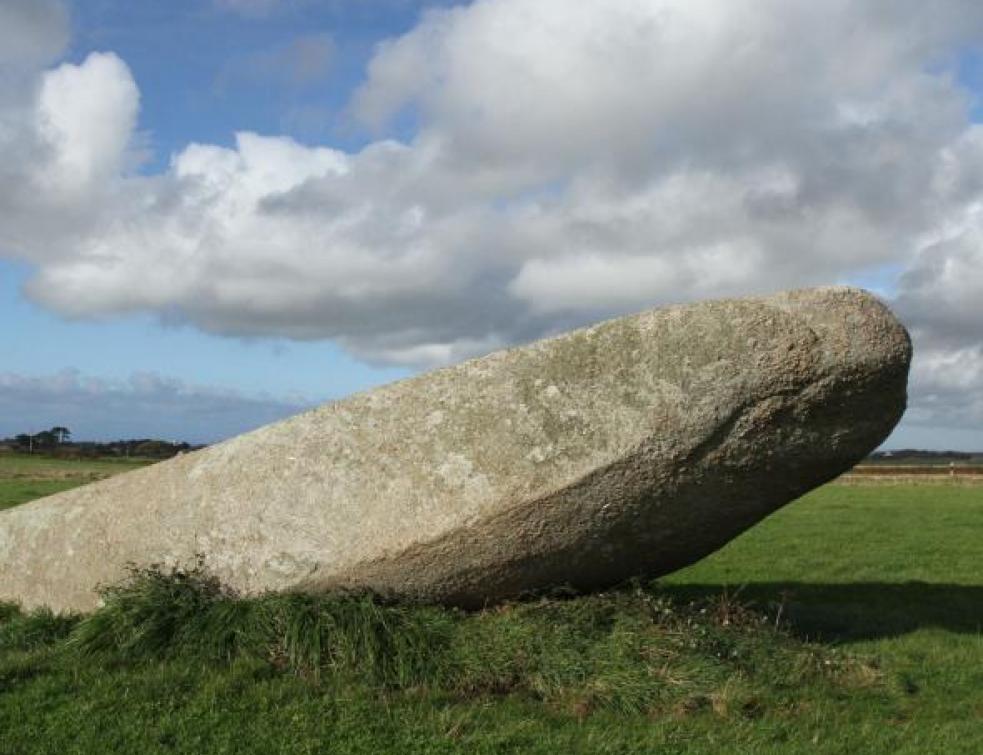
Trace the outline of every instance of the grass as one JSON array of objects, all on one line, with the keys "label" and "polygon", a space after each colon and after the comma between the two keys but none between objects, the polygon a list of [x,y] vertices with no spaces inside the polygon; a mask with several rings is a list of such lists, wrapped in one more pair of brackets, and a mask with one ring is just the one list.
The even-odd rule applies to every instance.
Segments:
[{"label": "grass", "polygon": [[82,461],[55,459],[36,455],[0,454],[0,511],[34,499],[64,491],[85,483],[91,482],[146,465],[146,460],[88,460]]},{"label": "grass", "polygon": [[[45,731],[75,731],[78,707],[110,705],[109,690],[142,688],[152,673],[167,679],[156,693],[183,707],[190,698],[213,695],[216,682],[223,688],[221,707],[242,695],[251,707],[269,705],[268,696],[334,697],[331,707],[353,705],[369,733],[373,719],[391,712],[420,717],[407,731],[388,730],[383,740],[366,733],[340,749],[402,750],[411,746],[409,731],[428,732],[429,747],[448,749],[468,741],[473,749],[492,751],[489,743],[531,746],[534,742],[511,731],[519,725],[538,739],[553,730],[554,745],[572,746],[582,728],[621,721],[635,731],[626,743],[642,746],[651,741],[652,722],[727,720],[743,726],[773,714],[794,718],[808,707],[833,704],[845,695],[875,706],[889,704],[891,692],[870,660],[799,640],[776,625],[774,618],[723,598],[677,604],[656,586],[640,586],[574,599],[545,599],[472,614],[437,608],[383,605],[368,596],[318,597],[287,595],[241,600],[198,572],[162,575],[144,570],[105,594],[106,606],[88,617],[54,617],[45,612],[25,616],[9,609],[0,644],[10,657],[0,668],[0,689],[10,686],[0,720],[13,733],[27,720],[45,723]],[[332,730],[305,720],[314,738],[298,744],[290,731],[291,715],[274,732],[253,730],[252,751],[315,751],[331,738]],[[139,710],[152,701],[139,691],[125,707],[112,706],[137,732],[153,724]],[[51,718],[30,712],[38,691],[65,691]],[[468,723],[476,716],[489,716],[491,739]],[[173,747],[194,741],[192,752],[205,742],[200,731],[192,739],[170,740]],[[120,744],[146,752],[148,741],[133,737]],[[432,716],[443,709],[447,718],[436,720],[445,730],[434,730]],[[105,746],[100,739],[85,743],[93,752]],[[275,740],[290,739],[289,749]]]},{"label": "grass", "polygon": [[703,562],[670,577],[593,596],[555,596],[475,613],[384,604],[365,596],[270,596],[244,601],[198,570],[174,574],[140,571],[105,594],[105,607],[88,617],[61,617],[0,607],[0,753],[71,752],[627,752],[846,752],[975,753],[983,751],[983,539],[983,487],[826,487],[783,510]]},{"label": "grass", "polygon": [[34,479],[66,479],[81,482],[102,478],[144,466],[151,462],[145,459],[107,459],[85,460],[59,459],[39,455],[13,454],[0,454],[0,480],[25,478]]},{"label": "grass", "polygon": [[0,511],[35,499],[67,490],[78,486],[79,482],[67,480],[0,480]]}]

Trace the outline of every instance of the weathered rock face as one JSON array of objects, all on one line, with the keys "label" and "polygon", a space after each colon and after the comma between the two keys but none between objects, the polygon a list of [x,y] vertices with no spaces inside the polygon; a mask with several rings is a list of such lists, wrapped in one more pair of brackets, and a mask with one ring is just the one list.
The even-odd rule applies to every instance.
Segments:
[{"label": "weathered rock face", "polygon": [[884,306],[861,290],[830,288],[791,292],[767,298],[720,301],[646,312],[468,362],[348,398],[189,455],[0,513],[0,599],[63,610],[95,607],[97,585],[117,581],[128,563],[188,566],[201,557],[207,569],[241,592],[366,588],[412,599],[478,605],[555,583],[593,589],[636,575],[667,573],[709,554],[779,507],[852,466],[886,437],[904,411],[911,344],[905,331]]}]

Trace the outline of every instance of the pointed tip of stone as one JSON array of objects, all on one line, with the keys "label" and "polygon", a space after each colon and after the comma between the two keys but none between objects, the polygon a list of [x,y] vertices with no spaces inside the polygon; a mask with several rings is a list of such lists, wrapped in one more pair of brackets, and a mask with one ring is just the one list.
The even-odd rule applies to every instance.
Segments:
[{"label": "pointed tip of stone", "polygon": [[797,290],[779,294],[771,298],[779,306],[802,317],[816,332],[822,334],[832,350],[831,357],[849,361],[870,362],[874,367],[892,366],[907,373],[912,355],[912,345],[909,333],[883,300],[865,289],[847,286],[831,286],[818,288]]}]

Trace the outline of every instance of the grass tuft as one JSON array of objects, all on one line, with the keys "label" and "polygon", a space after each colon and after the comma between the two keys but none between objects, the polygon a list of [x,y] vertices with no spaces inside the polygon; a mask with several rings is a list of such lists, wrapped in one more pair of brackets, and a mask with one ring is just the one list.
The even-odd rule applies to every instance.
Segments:
[{"label": "grass tuft", "polygon": [[19,606],[15,603],[4,601],[0,601],[0,625],[10,621],[22,615]]},{"label": "grass tuft", "polygon": [[22,613],[17,606],[9,603],[0,603],[0,651],[30,651],[47,647],[68,637],[78,622],[78,617],[73,615],[58,615],[45,608],[40,609],[27,614]]},{"label": "grass tuft", "polygon": [[80,622],[69,638],[69,647],[82,656],[110,652],[124,659],[158,659],[175,655],[179,651],[208,656],[212,653],[222,655],[228,643],[227,628],[215,633],[217,622],[210,614],[217,603],[231,597],[216,579],[207,575],[200,567],[163,573],[159,568],[134,568],[125,582],[101,590],[103,606]]},{"label": "grass tuft", "polygon": [[383,686],[402,687],[418,683],[434,675],[430,665],[439,645],[445,644],[455,612],[432,608],[386,605],[367,595],[333,595],[271,594],[246,600],[223,586],[199,566],[188,570],[179,569],[166,573],[157,568],[133,568],[124,583],[102,590],[103,607],[80,621],[68,640],[68,647],[81,656],[112,654],[125,661],[189,658],[217,662],[230,662],[239,657],[265,658],[273,664],[318,679],[324,669],[339,675],[356,675]]},{"label": "grass tuft", "polygon": [[273,656],[293,669],[318,677],[323,669],[341,676],[358,676],[384,686],[403,687],[421,683],[432,678],[435,672],[432,662],[441,654],[456,619],[454,612],[433,608],[387,605],[368,595],[340,595],[317,596],[290,594],[259,599],[258,606],[269,617],[272,630]]}]

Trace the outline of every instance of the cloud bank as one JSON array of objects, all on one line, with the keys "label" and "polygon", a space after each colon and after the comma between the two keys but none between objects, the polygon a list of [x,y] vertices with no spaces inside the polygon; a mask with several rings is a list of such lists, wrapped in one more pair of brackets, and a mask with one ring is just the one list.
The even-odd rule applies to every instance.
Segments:
[{"label": "cloud bank", "polygon": [[[335,340],[363,360],[418,366],[442,363],[629,310],[697,298],[765,292],[785,287],[877,279],[917,339],[913,423],[966,425],[983,419],[983,214],[983,127],[971,121],[977,95],[960,80],[961,67],[983,44],[983,6],[974,0],[869,2],[789,0],[615,0],[572,4],[563,0],[478,0],[468,6],[428,11],[407,35],[380,43],[349,109],[377,138],[358,152],[303,145],[279,136],[239,133],[232,148],[190,143],[159,175],[138,175],[135,131],[140,92],[126,64],[110,52],[45,69],[58,35],[58,6],[49,2],[51,32],[18,59],[24,75],[5,81],[0,101],[0,180],[12,190],[0,195],[0,252],[32,263],[37,271],[27,290],[35,300],[67,317],[94,317],[149,310],[217,334]],[[37,37],[45,14],[18,2],[9,18]],[[419,126],[410,137],[397,140],[394,124],[408,115]]]},{"label": "cloud bank", "polygon": [[167,440],[203,443],[236,435],[297,413],[311,406],[304,398],[279,399],[264,395],[250,395],[226,389],[191,384],[151,372],[135,373],[125,380],[112,380],[84,375],[75,369],[67,369],[54,374],[34,377],[0,372],[0,438],[26,432],[35,432],[54,426],[69,426],[76,438],[84,440],[108,440],[151,437]]}]

